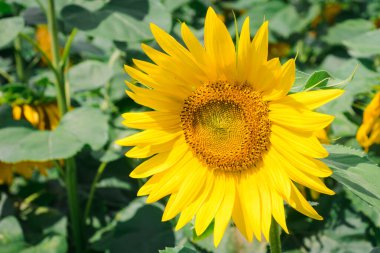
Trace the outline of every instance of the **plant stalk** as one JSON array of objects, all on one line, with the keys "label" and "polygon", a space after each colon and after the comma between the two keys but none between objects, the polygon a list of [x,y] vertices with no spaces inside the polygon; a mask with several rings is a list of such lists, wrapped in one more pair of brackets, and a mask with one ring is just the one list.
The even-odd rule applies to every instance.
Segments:
[{"label": "plant stalk", "polygon": [[22,57],[21,52],[21,40],[19,36],[18,35],[14,41],[15,57],[16,71],[17,77],[19,81],[24,82],[25,80],[24,66]]},{"label": "plant stalk", "polygon": [[[56,83],[57,101],[61,117],[68,112],[68,108],[70,108],[70,102],[67,98],[65,83],[64,68],[61,66],[60,61],[57,21],[55,13],[55,5],[54,0],[48,0],[47,16],[48,20],[48,27],[51,38],[52,62],[53,71],[56,73]],[[78,200],[77,176],[75,160],[73,157],[65,160],[65,180],[67,192],[72,232],[75,250],[78,253],[82,252],[83,247],[82,244],[82,231],[83,225],[81,217],[79,201]]]},{"label": "plant stalk", "polygon": [[272,218],[272,222],[271,223],[269,239],[270,245],[270,252],[273,253],[280,253],[282,252],[281,247],[281,241],[280,237],[281,231],[279,226],[275,220],[275,219]]},{"label": "plant stalk", "polygon": [[97,173],[92,183],[88,200],[85,208],[84,217],[84,221],[87,221],[88,218],[90,213],[93,200],[95,191],[96,189],[96,185],[105,169],[108,163],[104,162],[102,163],[101,163],[97,171]]},{"label": "plant stalk", "polygon": [[57,96],[57,101],[61,117],[68,111],[69,105],[69,101],[66,100],[65,82],[63,69],[60,66],[60,58],[59,49],[58,32],[57,21],[55,13],[55,5],[54,0],[48,0],[48,8],[47,12],[48,24],[49,33],[51,38],[52,61],[53,66],[57,72],[56,78],[57,80],[56,84]]}]

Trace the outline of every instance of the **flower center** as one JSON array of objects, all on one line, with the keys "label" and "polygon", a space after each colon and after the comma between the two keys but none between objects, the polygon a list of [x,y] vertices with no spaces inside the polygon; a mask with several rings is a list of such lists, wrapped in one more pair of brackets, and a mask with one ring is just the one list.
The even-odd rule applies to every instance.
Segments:
[{"label": "flower center", "polygon": [[267,102],[263,101],[261,93],[256,91],[246,83],[242,84],[232,84],[222,81],[210,83],[204,85],[195,90],[193,94],[186,99],[181,114],[181,121],[186,140],[196,157],[209,168],[215,170],[220,170],[228,172],[237,172],[248,169],[254,168],[262,159],[263,154],[266,152],[270,144],[270,128],[271,124],[268,116],[269,110]]}]

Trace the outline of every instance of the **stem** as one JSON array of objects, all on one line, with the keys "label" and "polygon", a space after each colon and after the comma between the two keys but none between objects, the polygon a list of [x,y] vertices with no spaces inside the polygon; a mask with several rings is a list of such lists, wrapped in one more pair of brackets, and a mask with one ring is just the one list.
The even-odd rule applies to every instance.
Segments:
[{"label": "stem", "polygon": [[82,236],[81,232],[82,228],[80,213],[79,207],[78,196],[76,169],[76,166],[74,158],[69,158],[65,160],[65,165],[66,169],[65,174],[65,181],[67,190],[67,194],[69,206],[71,222],[76,252],[82,252]]},{"label": "stem", "polygon": [[270,242],[270,249],[271,253],[280,253],[282,252],[281,247],[281,241],[280,237],[281,231],[279,226],[276,221],[272,218],[272,222],[271,223],[269,240]]},{"label": "stem", "polygon": [[56,84],[57,96],[57,101],[61,117],[67,112],[69,107],[70,107],[69,102],[66,98],[65,85],[64,74],[60,65],[60,59],[59,50],[58,37],[57,20],[55,14],[55,9],[54,0],[49,0],[48,3],[48,27],[51,38],[52,60],[52,64],[57,72],[56,78],[57,80]]},{"label": "stem", "polygon": [[[70,102],[67,97],[65,86],[65,82],[64,69],[60,65],[60,60],[58,38],[57,20],[55,14],[55,9],[54,0],[48,0],[47,14],[49,31],[51,38],[51,45],[53,58],[52,61],[52,69],[56,75],[56,81],[57,101],[61,117],[68,112],[68,108],[70,108]],[[67,192],[69,210],[75,250],[78,253],[82,252],[82,230],[83,226],[80,214],[80,208],[78,198],[77,176],[75,160],[74,158],[69,158],[65,160],[65,180]]]},{"label": "stem", "polygon": [[15,56],[16,72],[19,81],[24,82],[25,80],[25,75],[24,70],[23,61],[21,53],[21,40],[19,36],[18,35],[14,41]]},{"label": "stem", "polygon": [[60,61],[60,67],[64,69],[65,66],[69,55],[72,43],[77,32],[77,30],[78,29],[74,28],[71,33],[67,41],[63,52],[62,57]]},{"label": "stem", "polygon": [[84,220],[87,221],[88,218],[90,213],[93,200],[95,191],[96,189],[96,185],[105,169],[107,165],[107,162],[102,162],[104,163],[101,163],[97,171],[97,173],[92,183],[88,200],[86,204],[84,216]]}]

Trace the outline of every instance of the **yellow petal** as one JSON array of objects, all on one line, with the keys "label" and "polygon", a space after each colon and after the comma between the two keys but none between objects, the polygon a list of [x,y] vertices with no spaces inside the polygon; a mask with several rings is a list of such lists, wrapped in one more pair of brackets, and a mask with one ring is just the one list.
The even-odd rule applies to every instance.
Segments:
[{"label": "yellow petal", "polygon": [[262,232],[266,240],[269,241],[269,233],[271,224],[272,214],[272,203],[270,191],[271,191],[267,182],[265,182],[265,177],[261,177],[261,180],[259,180],[260,184],[258,186],[261,202],[261,226]]},{"label": "yellow petal", "polygon": [[178,61],[185,65],[186,71],[191,73],[193,77],[195,77],[200,80],[206,79],[205,78],[204,70],[203,70],[198,66],[197,62],[193,57],[188,50],[187,50],[181,45],[171,36],[165,32],[155,24],[151,23],[151,30],[157,42],[161,48],[174,58],[173,60]]},{"label": "yellow petal", "polygon": [[183,143],[175,146],[177,147],[168,152],[164,153],[160,153],[142,163],[138,166],[130,173],[130,177],[137,178],[144,178],[163,171],[173,166],[183,157],[186,152],[189,152],[187,143]]},{"label": "yellow petal", "polygon": [[323,219],[305,199],[296,187],[292,183],[292,192],[291,196],[289,200],[287,200],[288,204],[299,212],[314,219],[320,220],[324,220]]},{"label": "yellow petal", "polygon": [[283,168],[283,167],[277,156],[277,152],[272,152],[273,148],[270,148],[268,152],[264,157],[264,163],[263,172],[267,174],[267,176],[270,181],[272,185],[277,191],[280,194],[286,198],[289,198],[291,192],[291,188],[290,181],[289,177]]},{"label": "yellow petal", "polygon": [[236,62],[235,49],[234,44],[230,35],[226,27],[223,23],[217,16],[213,9],[209,6],[207,13],[205,22],[204,37],[206,51],[210,56],[215,63],[217,67],[217,73],[219,78],[224,78],[233,82],[235,78],[236,66]]},{"label": "yellow petal", "polygon": [[169,141],[181,135],[182,135],[182,131],[172,131],[174,132],[158,130],[150,129],[149,129],[144,131],[143,131],[127,137],[116,141],[117,145],[124,146],[147,145],[151,144],[154,145],[161,144]]},{"label": "yellow petal", "polygon": [[196,200],[183,210],[178,221],[175,229],[178,230],[187,224],[194,216],[201,206],[202,206],[206,199],[208,199],[209,195],[212,194],[211,191],[213,189],[214,181],[213,174],[208,171],[206,171],[205,182],[204,188],[199,192],[196,198]]},{"label": "yellow petal", "polygon": [[279,126],[280,125],[273,124],[271,128],[272,131],[271,140],[272,143],[277,143],[278,138],[283,141],[280,143],[285,143],[289,148],[289,146],[298,152],[310,157],[319,158],[324,158],[328,156],[328,153],[324,147],[320,143],[316,136],[311,133],[299,132],[295,132],[287,129],[287,128]]},{"label": "yellow petal", "polygon": [[215,216],[214,233],[214,244],[216,248],[219,244],[228,225],[231,218],[232,212],[234,206],[235,196],[235,181],[233,176],[226,176],[226,186],[225,195],[217,212]]},{"label": "yellow petal", "polygon": [[147,203],[151,203],[155,202],[164,197],[174,192],[178,191],[179,187],[186,176],[190,168],[190,162],[193,158],[191,152],[187,152],[176,165],[169,169],[164,172],[165,173],[161,180],[159,184],[154,185],[147,200]]},{"label": "yellow petal", "polygon": [[163,222],[173,218],[187,206],[192,203],[195,198],[197,197],[198,193],[202,190],[205,183],[205,176],[207,169],[202,166],[197,159],[192,159],[187,167],[192,170],[192,173],[186,177],[186,180],[182,184],[179,189],[177,193],[176,199],[170,204],[172,205],[167,204],[165,211],[163,215]]},{"label": "yellow petal", "polygon": [[334,117],[329,115],[310,111],[304,110],[290,106],[282,104],[277,104],[273,102],[269,105],[270,110],[269,115],[269,119],[274,123],[288,128],[303,131],[317,131],[326,127],[333,121]]},{"label": "yellow petal", "polygon": [[273,216],[277,222],[283,229],[285,232],[289,234],[289,232],[286,223],[284,207],[284,202],[282,198],[277,192],[273,191],[271,191],[272,209]]},{"label": "yellow petal", "polygon": [[244,21],[239,39],[238,50],[237,73],[238,71],[237,79],[239,82],[243,82],[247,80],[251,67],[251,49],[250,28],[250,21],[248,16]]},{"label": "yellow petal", "polygon": [[[305,156],[292,149],[289,149],[289,145],[287,143],[273,135],[271,138],[273,140],[272,144],[273,152],[278,153],[276,152],[280,153],[276,155],[278,159],[282,158],[281,165],[285,160],[287,165],[288,164],[311,175],[319,177],[327,177],[331,175],[332,171],[322,162],[318,160],[309,157],[305,157]],[[290,156],[293,159],[289,159]]]},{"label": "yellow petal", "polygon": [[197,235],[201,235],[206,229],[209,225],[214,217],[223,199],[225,192],[225,177],[223,173],[214,174],[215,179],[212,192],[209,197],[201,207],[198,212],[196,216],[195,229]]},{"label": "yellow petal", "polygon": [[344,93],[344,90],[336,89],[330,89],[326,90],[320,90],[303,92],[299,92],[280,99],[278,102],[285,103],[289,101],[293,100],[304,105],[305,106],[309,109],[315,109],[331,101],[340,96]]},{"label": "yellow petal", "polygon": [[[161,152],[167,152],[174,148],[173,147],[174,143],[177,141],[177,137],[173,139],[163,143],[156,145],[140,145],[136,146],[131,149],[125,154],[127,157],[134,158],[146,158]],[[186,141],[185,140],[182,136],[181,141],[182,142]]]},{"label": "yellow petal", "polygon": [[180,128],[180,120],[179,116],[171,113],[154,111],[150,111],[148,112],[137,112],[125,113],[121,116],[125,119],[122,123],[127,126],[131,128],[144,129],[150,128],[155,129],[167,129]]}]

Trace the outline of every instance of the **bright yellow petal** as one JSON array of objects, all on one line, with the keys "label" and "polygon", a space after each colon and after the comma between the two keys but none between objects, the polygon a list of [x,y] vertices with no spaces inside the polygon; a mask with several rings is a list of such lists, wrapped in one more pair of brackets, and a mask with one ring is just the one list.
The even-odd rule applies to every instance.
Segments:
[{"label": "bright yellow petal", "polygon": [[188,71],[195,75],[199,75],[198,79],[203,80],[205,76],[204,71],[197,65],[197,61],[193,57],[188,50],[187,50],[172,37],[156,25],[151,23],[150,27],[153,34],[157,42],[164,51],[184,64],[186,64],[186,71]]},{"label": "bright yellow petal", "polygon": [[271,224],[272,214],[272,206],[271,193],[270,185],[265,181],[266,177],[260,177],[259,181],[260,183],[258,186],[261,202],[261,226],[262,232],[266,240],[269,241],[269,233]]},{"label": "bright yellow petal", "polygon": [[165,153],[160,153],[142,163],[138,166],[130,173],[130,177],[137,178],[144,178],[163,171],[173,166],[183,157],[185,153],[189,151],[189,146],[185,143],[184,143],[175,146],[177,147]]},{"label": "bright yellow petal", "polygon": [[174,192],[177,192],[183,180],[186,176],[188,172],[191,168],[192,163],[188,162],[192,160],[192,156],[191,152],[187,152],[178,163],[169,169],[164,172],[165,174],[161,179],[159,184],[154,185],[147,200],[147,203],[151,203],[155,202],[164,197]]},{"label": "bright yellow petal", "polygon": [[174,131],[172,132],[159,130],[149,129],[144,131],[143,131],[127,137],[116,141],[117,144],[123,146],[147,145],[152,144],[150,145],[155,145],[164,143],[169,141],[181,135],[182,135],[182,131]]},{"label": "bright yellow petal", "polygon": [[272,102],[269,107],[270,109],[269,115],[269,119],[274,123],[291,129],[303,131],[316,131],[324,128],[331,124],[334,118],[334,117],[329,115],[310,111],[300,109],[295,107],[277,103]]},{"label": "bright yellow petal", "polygon": [[153,111],[148,112],[137,112],[125,113],[121,116],[125,119],[122,123],[127,126],[131,128],[142,129],[152,128],[153,129],[167,129],[180,128],[180,116],[172,113]]},{"label": "bright yellow petal", "polygon": [[344,90],[338,89],[326,89],[324,90],[320,90],[303,92],[299,92],[280,99],[278,102],[285,103],[290,100],[293,100],[304,105],[305,106],[310,110],[315,109],[335,99],[340,96],[344,93]]},{"label": "bright yellow petal", "polygon": [[299,212],[314,219],[320,220],[324,220],[323,219],[305,199],[296,187],[292,183],[292,192],[291,196],[289,200],[287,200],[288,204]]},{"label": "bright yellow petal", "polygon": [[175,229],[178,230],[184,226],[194,217],[196,213],[208,198],[210,194],[212,194],[211,190],[213,189],[214,181],[214,180],[212,172],[206,171],[206,175],[204,179],[205,183],[204,187],[198,194],[195,201],[192,203],[182,211],[179,219]]},{"label": "bright yellow petal", "polygon": [[197,197],[198,193],[202,190],[205,183],[205,175],[208,170],[201,165],[197,159],[192,159],[188,166],[193,172],[189,175],[188,175],[178,190],[176,198],[171,204],[166,206],[165,211],[163,215],[163,221],[165,221],[173,218],[187,206],[192,203],[195,198]]},{"label": "bright yellow petal", "polygon": [[239,39],[238,50],[237,71],[237,80],[240,82],[244,82],[247,80],[249,72],[250,72],[251,64],[251,50],[250,25],[250,21],[248,16],[244,21]]},{"label": "bright yellow petal", "polygon": [[272,209],[273,216],[277,222],[283,229],[286,233],[289,233],[286,223],[284,207],[284,203],[283,199],[277,192],[273,191],[271,191]]},{"label": "bright yellow petal", "polygon": [[210,58],[206,52],[205,48],[203,46],[198,40],[185,23],[181,23],[181,34],[184,42],[190,52],[197,61],[200,66],[206,70],[207,74],[209,80],[216,80],[217,78],[216,69],[216,65],[215,64]]},{"label": "bright yellow petal", "polygon": [[235,80],[236,70],[236,64],[235,47],[231,37],[226,27],[223,23],[217,16],[213,9],[209,8],[207,12],[205,23],[204,38],[206,51],[215,63],[217,67],[218,78],[234,81]]},{"label": "bright yellow petal", "polygon": [[[273,136],[270,138],[273,139],[272,148],[272,152],[277,152],[276,156],[278,159],[282,159],[281,164],[284,162],[290,166],[290,165],[311,175],[319,177],[327,177],[331,175],[332,171],[322,162],[312,158],[303,155],[292,149],[289,149],[289,145],[285,142],[279,138]],[[293,159],[289,159],[290,156]]]},{"label": "bright yellow petal", "polygon": [[197,235],[201,235],[207,228],[211,222],[215,215],[223,199],[225,192],[226,187],[225,184],[225,175],[221,173],[214,174],[215,180],[213,188],[209,197],[201,207],[197,213],[196,217],[195,226],[195,230]]},{"label": "bright yellow petal", "polygon": [[[131,149],[125,154],[127,157],[134,158],[146,158],[161,152],[167,152],[174,148],[174,144],[177,140],[177,137],[166,142],[160,143],[162,144],[152,145],[140,145],[136,146]],[[181,138],[181,141],[184,142],[184,138]]]},{"label": "bright yellow petal", "polygon": [[272,143],[278,143],[278,139],[283,140],[279,142],[286,144],[286,148],[291,148],[298,152],[310,157],[319,158],[324,158],[328,156],[328,152],[325,149],[320,143],[316,136],[311,133],[298,132],[298,133],[287,129],[287,128],[279,126],[280,125],[273,124],[271,128],[272,131],[271,140]]},{"label": "bright yellow petal", "polygon": [[231,218],[233,208],[235,199],[235,180],[233,176],[226,176],[226,181],[225,185],[226,185],[225,195],[217,212],[215,216],[214,233],[214,245],[217,247],[219,244],[228,225]]}]

